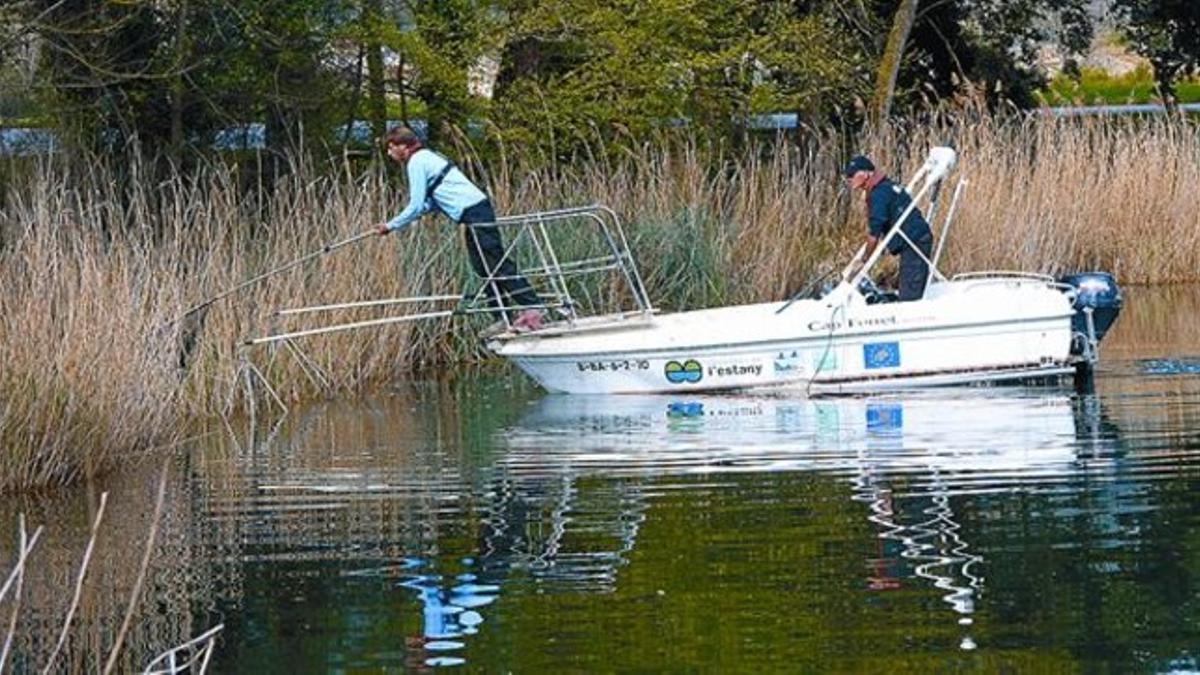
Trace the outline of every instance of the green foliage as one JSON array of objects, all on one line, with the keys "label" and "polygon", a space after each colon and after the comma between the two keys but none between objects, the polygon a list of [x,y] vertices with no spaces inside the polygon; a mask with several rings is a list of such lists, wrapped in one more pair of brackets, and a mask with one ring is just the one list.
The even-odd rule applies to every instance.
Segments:
[{"label": "green foliage", "polygon": [[[1058,74],[1039,95],[1047,105],[1067,105],[1080,104],[1085,105],[1147,103],[1157,100],[1159,96],[1153,73],[1149,67],[1144,65],[1126,74],[1117,76],[1098,69],[1082,69],[1076,77],[1063,73]],[[1200,102],[1200,81],[1193,79],[1177,82],[1174,87],[1177,99],[1180,103]]]},{"label": "green foliage", "polygon": [[837,26],[833,12],[819,4],[722,0],[699,3],[689,0],[651,0],[599,3],[589,0],[567,0],[555,4],[514,2],[509,9],[512,29],[504,50],[495,114],[508,136],[522,140],[547,140],[568,148],[600,137],[639,136],[657,127],[684,122],[703,128],[726,130],[740,123],[745,115],[763,111],[829,109],[863,91],[864,82],[858,75],[864,60],[861,52]]},{"label": "green foliage", "polygon": [[728,237],[721,230],[721,222],[701,208],[683,208],[666,220],[650,220],[629,223],[633,235],[632,248],[643,253],[641,264],[644,282],[649,296],[661,300],[662,308],[669,310],[718,306],[726,302],[731,280],[726,275],[730,267]]},{"label": "green foliage", "polygon": [[196,36],[195,53],[199,60],[195,72],[189,74],[188,81],[194,85],[194,113],[206,116],[199,128],[208,131],[257,120],[267,123],[267,144],[273,148],[290,147],[327,137],[327,131],[353,111],[343,109],[349,88],[337,67],[342,65],[334,48],[339,24],[348,8],[338,0],[272,1],[234,0],[223,3],[214,3],[197,12],[188,30]]},{"label": "green foliage", "polygon": [[23,18],[42,44],[39,96],[59,120],[59,127],[91,146],[106,148],[134,139],[151,152],[167,148],[177,151],[184,144],[206,146],[217,129],[257,121],[266,123],[270,146],[299,145],[309,130],[319,130],[328,124],[345,90],[336,68],[332,37],[345,8],[340,0],[177,0],[115,3],[102,0],[80,0],[64,3],[42,0],[28,4]]},{"label": "green foliage", "polygon": [[1164,95],[1176,99],[1175,84],[1180,75],[1192,73],[1200,67],[1200,4],[1192,0],[1114,0],[1114,7],[1125,20],[1123,30],[1134,49],[1151,61],[1158,85]]},{"label": "green foliage", "polygon": [[[210,147],[215,132],[252,123],[265,123],[270,150],[301,146],[327,153],[348,138],[333,131],[354,120],[370,120],[377,135],[387,119],[424,120],[435,144],[444,143],[450,128],[484,131],[483,151],[512,148],[546,158],[567,158],[598,147],[635,147],[657,129],[685,124],[713,137],[740,139],[748,116],[772,112],[796,112],[805,127],[857,124],[859,103],[869,95],[896,0],[617,0],[486,0],[138,0],[116,3],[105,0],[34,0],[20,7],[42,44],[42,99],[64,127],[76,126],[93,146],[136,138],[149,150]],[[1042,81],[1029,67],[1036,45],[1053,38],[1073,50],[1091,37],[1082,0],[949,0],[920,5],[900,71],[897,107],[903,114],[927,108],[966,90],[1028,105]]]},{"label": "green foliage", "polygon": [[414,108],[409,107],[409,98],[414,99],[434,136],[449,125],[461,127],[484,112],[485,102],[468,95],[469,72],[486,56],[495,52],[502,39],[501,18],[489,4],[465,0],[411,0],[389,15],[390,21],[380,28],[381,41],[400,59],[402,73],[397,84],[402,102],[401,116],[407,121],[414,116]]},{"label": "green foliage", "polygon": [[42,79],[50,85],[38,92],[48,108],[55,111],[64,130],[95,142],[101,130],[112,129],[129,136],[137,129],[156,126],[158,116],[153,112],[161,102],[150,85],[151,80],[162,76],[160,47],[165,39],[159,12],[147,3],[110,3],[82,0],[70,3],[38,2],[28,9],[28,20],[45,17],[35,30],[46,44],[41,56]]},{"label": "green foliage", "polygon": [[0,7],[0,125],[36,114],[36,109],[28,92],[27,80],[29,79],[23,62],[27,60],[28,45],[23,28],[17,20],[18,14],[13,7]]}]

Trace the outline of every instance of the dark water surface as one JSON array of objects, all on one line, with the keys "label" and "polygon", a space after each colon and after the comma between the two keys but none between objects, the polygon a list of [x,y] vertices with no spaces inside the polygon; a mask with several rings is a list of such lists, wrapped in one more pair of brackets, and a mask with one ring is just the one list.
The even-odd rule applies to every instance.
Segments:
[{"label": "dark water surface", "polygon": [[[152,602],[131,629],[126,668],[143,667],[154,654],[223,622],[213,672],[367,672],[459,668],[483,671],[948,671],[1198,670],[1200,640],[1200,289],[1130,289],[1125,312],[1106,345],[1096,396],[1077,396],[1068,388],[989,388],[861,398],[809,400],[783,396],[547,397],[516,375],[465,376],[450,383],[415,384],[369,400],[328,403],[295,410],[276,428],[220,430],[171,466],[167,507],[145,592]],[[156,468],[146,467],[67,494],[0,504],[0,522],[11,530],[18,510],[48,529],[37,555],[16,645],[18,670],[39,667],[56,638],[100,489],[111,490],[108,514],[70,651],[71,661],[93,664],[116,631],[137,572],[154,502]],[[2,560],[12,560],[13,542],[5,537]]]}]

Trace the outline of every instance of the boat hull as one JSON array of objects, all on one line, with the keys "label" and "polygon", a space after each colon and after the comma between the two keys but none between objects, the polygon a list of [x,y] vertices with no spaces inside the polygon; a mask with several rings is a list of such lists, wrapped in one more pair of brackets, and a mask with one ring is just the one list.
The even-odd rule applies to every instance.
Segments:
[{"label": "boat hull", "polygon": [[870,305],[849,299],[827,301],[807,300],[785,308],[781,302],[664,315],[633,322],[616,322],[602,330],[521,335],[493,342],[492,348],[513,362],[548,391],[570,393],[663,393],[781,388],[820,393],[850,393],[1055,376],[1070,372],[1071,310],[1069,298],[1045,284],[1018,279],[986,284],[975,280],[968,284],[944,283],[924,301]]}]

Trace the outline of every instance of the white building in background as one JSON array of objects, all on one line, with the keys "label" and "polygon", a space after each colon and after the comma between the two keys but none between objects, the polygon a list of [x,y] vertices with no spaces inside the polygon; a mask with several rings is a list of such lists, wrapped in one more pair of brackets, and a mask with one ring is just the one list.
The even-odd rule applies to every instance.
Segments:
[{"label": "white building in background", "polygon": [[[469,95],[491,100],[493,97],[501,65],[501,57],[499,53],[489,53],[481,56],[467,71],[467,87]],[[399,54],[385,47],[383,51],[383,61],[385,70],[389,75],[387,97],[393,100],[397,99],[398,95],[393,88],[396,84],[396,78],[401,62]],[[405,63],[403,77],[407,82],[419,76],[419,70],[413,63]],[[361,81],[365,82],[367,75],[365,61],[362,66]]]},{"label": "white building in background", "polygon": [[468,71],[468,91],[470,95],[492,100],[501,64],[499,55],[493,54],[484,54]]}]

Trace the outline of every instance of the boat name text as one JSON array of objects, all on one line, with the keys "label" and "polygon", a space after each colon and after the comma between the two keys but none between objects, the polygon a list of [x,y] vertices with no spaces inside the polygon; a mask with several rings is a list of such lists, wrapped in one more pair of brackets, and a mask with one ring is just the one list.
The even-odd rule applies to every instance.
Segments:
[{"label": "boat name text", "polygon": [[889,326],[893,326],[899,323],[896,316],[872,318],[851,318],[845,321],[835,321],[831,322],[823,320],[816,320],[809,323],[807,328],[811,331],[822,331],[837,330],[845,328],[876,327]]},{"label": "boat name text", "polygon": [[810,322],[807,327],[809,331],[822,332],[845,329],[902,326],[913,326],[933,323],[937,321],[936,317],[928,315],[912,316],[892,316],[861,318],[850,318],[844,321],[840,320],[831,322],[827,320],[815,320]]},{"label": "boat name text", "polygon": [[731,364],[727,365],[708,366],[707,373],[710,377],[725,377],[749,375],[755,376],[759,376],[763,369],[762,364]]}]

